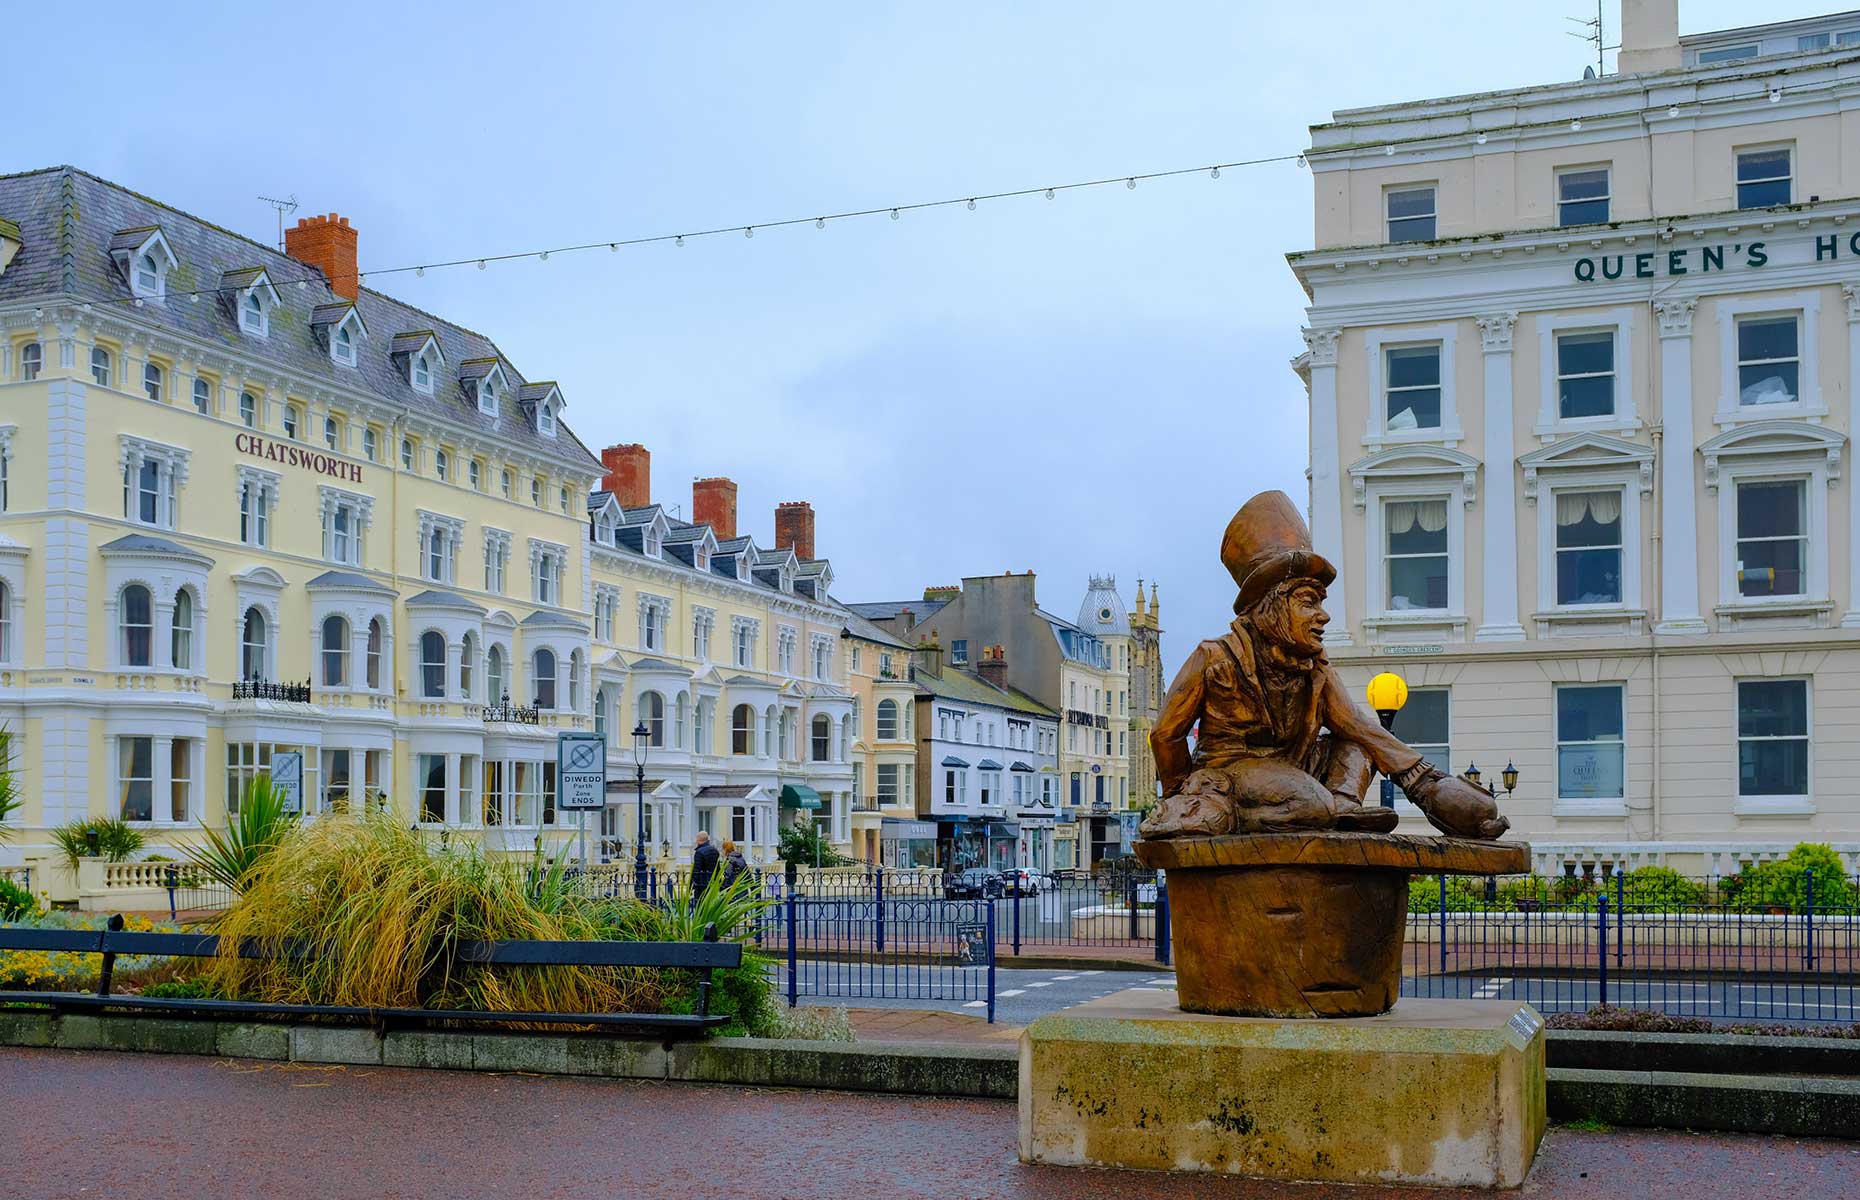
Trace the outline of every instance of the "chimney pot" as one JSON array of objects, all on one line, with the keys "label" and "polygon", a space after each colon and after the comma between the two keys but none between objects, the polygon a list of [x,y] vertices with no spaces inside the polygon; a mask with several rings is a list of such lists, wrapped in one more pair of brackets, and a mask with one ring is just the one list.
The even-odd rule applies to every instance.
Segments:
[{"label": "chimney pot", "polygon": [[779,503],[775,511],[775,536],[777,549],[791,549],[799,560],[806,561],[814,559],[814,512],[809,502],[801,501]]},{"label": "chimney pot", "polygon": [[737,484],[727,477],[698,478],[693,484],[692,521],[696,523],[709,525],[720,542],[737,537]]},{"label": "chimney pot", "polygon": [[623,508],[637,508],[650,504],[650,453],[641,443],[611,445],[601,451],[600,456],[605,471],[601,487],[613,494]]},{"label": "chimney pot", "polygon": [[350,300],[356,299],[359,289],[357,250],[358,232],[332,212],[328,216],[299,219],[297,226],[285,230],[286,254],[323,271],[333,292]]}]

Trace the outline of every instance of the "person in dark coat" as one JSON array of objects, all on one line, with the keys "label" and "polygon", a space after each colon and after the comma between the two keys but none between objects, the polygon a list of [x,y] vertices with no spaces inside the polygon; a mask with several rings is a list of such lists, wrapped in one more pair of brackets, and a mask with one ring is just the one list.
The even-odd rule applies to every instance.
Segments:
[{"label": "person in dark coat", "polygon": [[727,890],[748,871],[748,865],[745,857],[733,841],[726,839],[722,846],[723,866],[722,887]]},{"label": "person in dark coat", "polygon": [[720,856],[717,847],[711,844],[709,834],[700,830],[696,836],[691,869],[691,889],[694,897],[703,894],[707,889],[716,871]]}]

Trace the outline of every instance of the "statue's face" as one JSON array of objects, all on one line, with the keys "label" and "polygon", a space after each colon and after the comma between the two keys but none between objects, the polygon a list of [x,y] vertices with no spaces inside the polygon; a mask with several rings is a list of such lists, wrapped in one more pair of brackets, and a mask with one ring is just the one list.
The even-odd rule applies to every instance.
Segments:
[{"label": "statue's face", "polygon": [[1267,606],[1279,610],[1270,615],[1270,619],[1258,622],[1258,627],[1270,638],[1296,657],[1311,658],[1323,652],[1323,637],[1329,618],[1322,605],[1324,590],[1315,583],[1302,583],[1267,600]]}]

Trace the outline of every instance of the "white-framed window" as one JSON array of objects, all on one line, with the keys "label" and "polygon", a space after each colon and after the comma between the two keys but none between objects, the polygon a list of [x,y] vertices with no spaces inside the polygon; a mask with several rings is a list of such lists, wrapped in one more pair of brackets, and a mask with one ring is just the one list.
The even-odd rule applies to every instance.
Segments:
[{"label": "white-framed window", "polygon": [[736,667],[754,669],[756,665],[755,659],[759,628],[759,622],[750,618],[734,617],[732,621],[733,663]]},{"label": "white-framed window", "polygon": [[341,448],[341,426],[339,420],[333,415],[326,415],[323,420],[323,437],[327,449],[333,452],[339,452]]},{"label": "white-framed window", "polygon": [[348,623],[341,615],[331,614],[322,621],[320,633],[321,686],[328,688],[343,688],[349,686],[349,649],[350,632]]},{"label": "white-framed window", "polygon": [[508,468],[500,471],[500,487],[501,495],[507,500],[511,498],[512,494],[513,478],[512,473]]},{"label": "white-framed window", "polygon": [[553,400],[546,400],[537,407],[537,419],[538,429],[544,436],[553,437],[556,432],[556,419]]},{"label": "white-framed window", "polygon": [[823,681],[829,679],[831,673],[832,643],[829,639],[817,636],[811,642],[811,674],[814,679]]},{"label": "white-framed window", "polygon": [[1717,300],[1721,379],[1716,420],[1720,426],[1741,422],[1826,414],[1819,379],[1819,315],[1821,296],[1814,290]]},{"label": "white-framed window", "polygon": [[474,669],[478,655],[478,646],[476,636],[468,631],[461,641],[458,663],[458,694],[460,699],[468,701],[473,699]]},{"label": "white-framed window", "polygon": [[403,470],[410,471],[414,470],[415,454],[415,447],[411,438],[402,438],[400,446],[400,459]]},{"label": "white-framed window", "polygon": [[533,477],[531,481],[530,496],[530,501],[533,506],[542,507],[542,496],[543,482],[541,477]]},{"label": "white-framed window", "polygon": [[427,699],[444,699],[446,690],[446,642],[443,634],[434,629],[423,632],[419,640],[420,662],[421,696]]},{"label": "white-framed window", "polygon": [[1625,814],[1625,687],[1619,683],[1558,686],[1555,690],[1556,707],[1557,803],[1558,810],[1578,810],[1595,816],[1594,810]]},{"label": "white-framed window", "polygon": [[1698,51],[1696,62],[1700,66],[1716,64],[1759,56],[1760,44],[1753,42]]},{"label": "white-framed window", "polygon": [[952,639],[950,650],[950,662],[954,665],[966,664],[969,659],[968,644],[967,639]]},{"label": "white-framed window", "polygon": [[609,644],[614,644],[618,601],[618,593],[616,589],[603,585],[596,587],[594,603],[594,640]]},{"label": "white-framed window", "polygon": [[153,816],[154,782],[154,738],[145,736],[118,737],[118,786],[120,797],[120,819],[127,822],[150,822]]},{"label": "white-framed window", "polygon": [[700,663],[708,663],[711,658],[711,639],[715,623],[715,610],[703,607],[695,607],[693,611],[693,655]]},{"label": "white-framed window", "polygon": [[639,696],[639,720],[646,726],[648,737],[648,745],[653,748],[663,748],[666,744],[666,735],[665,704],[664,697],[656,691],[646,691]]},{"label": "white-framed window", "polygon": [[300,412],[298,406],[286,404],[283,411],[283,431],[286,437],[295,441],[299,436]]},{"label": "white-framed window", "polygon": [[1541,397],[1534,432],[1545,439],[1566,431],[1602,429],[1630,432],[1640,427],[1632,383],[1633,309],[1615,309],[1564,314],[1540,314],[1535,318],[1539,335]]},{"label": "white-framed window", "polygon": [[[171,664],[177,670],[193,670],[193,648],[195,619],[193,595],[186,587],[178,590],[174,598],[171,616],[171,634],[170,638]],[[4,615],[4,591],[0,588],[0,620]],[[0,661],[5,661],[4,653],[0,653]]]},{"label": "white-framed window", "polygon": [[132,584],[125,587],[119,595],[118,604],[120,632],[120,660],[125,667],[149,667],[153,665],[152,652],[154,629],[154,618],[152,597],[149,588],[141,584]]},{"label": "white-framed window", "polygon": [[531,578],[533,599],[540,604],[556,605],[562,603],[562,588],[566,559],[566,548],[531,539]]},{"label": "white-framed window", "polygon": [[818,713],[810,722],[809,747],[809,759],[814,762],[827,762],[833,760],[832,729],[833,723],[830,717]]},{"label": "white-framed window", "polygon": [[477,391],[479,411],[485,415],[495,418],[498,414],[497,374],[493,372],[480,380]]},{"label": "white-framed window", "polygon": [[1737,148],[1735,152],[1736,172],[1736,207],[1740,209],[1765,208],[1786,205],[1792,203],[1793,179],[1793,146],[1786,144]]},{"label": "white-framed window", "polygon": [[375,617],[370,620],[368,628],[365,655],[365,683],[370,690],[380,690],[382,686],[381,667],[384,650],[385,630],[381,618]]},{"label": "white-framed window", "polygon": [[1615,416],[1617,384],[1615,356],[1616,333],[1610,329],[1560,333],[1555,336],[1555,361],[1557,402],[1556,417],[1560,422]]},{"label": "white-framed window", "polygon": [[545,647],[537,649],[532,658],[532,678],[535,706],[542,709],[552,710],[556,709],[557,691],[557,660],[554,652]]},{"label": "white-framed window", "polygon": [[161,299],[165,292],[165,269],[153,254],[145,252],[136,256],[132,277],[132,291],[136,296]]},{"label": "white-framed window", "polygon": [[887,698],[879,702],[876,708],[876,735],[879,740],[898,740],[900,727],[899,714],[899,705],[895,700]]},{"label": "white-framed window", "polygon": [[205,378],[195,377],[192,386],[192,402],[197,412],[204,415],[210,413],[211,403],[211,386]]},{"label": "white-framed window", "polygon": [[1738,812],[1747,813],[1812,810],[1811,701],[1808,679],[1743,679],[1736,682],[1738,769]]},{"label": "white-framed window", "polygon": [[1365,444],[1374,447],[1389,441],[1423,441],[1454,444],[1464,436],[1459,428],[1454,370],[1458,330],[1452,323],[1438,326],[1374,330],[1365,335],[1370,392],[1375,398]]},{"label": "white-framed window", "polygon": [[1436,239],[1436,186],[1432,183],[1401,185],[1387,188],[1384,193],[1387,227],[1387,240],[1391,243],[1426,241]]},{"label": "white-framed window", "polygon": [[468,480],[469,486],[475,491],[483,491],[482,478],[483,466],[481,461],[475,458],[469,460],[467,464]]},{"label": "white-framed window", "polygon": [[1737,388],[1739,406],[1746,408],[1763,405],[1791,405],[1799,403],[1802,362],[1800,339],[1800,317],[1796,314],[1742,317],[1736,320]]},{"label": "white-framed window", "polygon": [[162,402],[164,394],[164,371],[160,365],[152,361],[147,361],[144,366],[143,375],[143,390],[150,401]]},{"label": "white-framed window", "polygon": [[666,636],[672,604],[669,599],[641,594],[638,599],[638,645],[642,651],[666,652]]},{"label": "white-framed window", "polygon": [[337,327],[331,340],[331,356],[336,362],[353,367],[356,363],[356,351],[353,334],[351,333],[346,321]]},{"label": "white-framed window", "polygon": [[1604,223],[1610,219],[1611,184],[1609,166],[1583,166],[1559,169],[1556,174],[1558,225],[1565,226]]},{"label": "white-framed window", "polygon": [[100,386],[106,387],[110,386],[112,374],[112,354],[104,347],[93,347],[90,356],[90,368],[94,382]]},{"label": "white-framed window", "polygon": [[364,457],[371,462],[379,462],[379,447],[377,431],[372,427],[365,427],[362,432],[362,446]]},{"label": "white-framed window", "polygon": [[1625,585],[1624,488],[1593,490],[1558,490],[1553,492],[1555,603],[1558,607],[1583,606],[1619,606],[1627,600]]},{"label": "white-framed window", "polygon": [[122,435],[120,452],[123,476],[123,514],[125,519],[140,524],[168,529],[175,527],[179,487],[188,474],[189,451]]},{"label": "white-framed window", "polygon": [[1742,599],[1809,596],[1808,569],[1810,551],[1807,496],[1809,479],[1794,478],[1736,480],[1734,487],[1736,537],[1734,542],[1736,595]]},{"label": "white-framed window", "polygon": [[37,380],[43,368],[43,349],[41,343],[34,341],[23,343],[20,353],[21,378],[28,382]]},{"label": "white-framed window", "polygon": [[246,293],[241,304],[241,328],[247,333],[260,337],[268,337],[268,307],[258,289],[254,288]]},{"label": "white-framed window", "polygon": [[325,486],[321,490],[324,556],[333,564],[360,565],[363,557],[363,532],[371,524],[373,498]]},{"label": "white-framed window", "polygon": [[1397,713],[1392,726],[1393,734],[1442,770],[1452,773],[1451,726],[1451,690],[1445,687],[1418,687],[1410,690],[1407,703]]},{"label": "white-framed window", "polygon": [[790,676],[794,674],[795,651],[798,640],[798,633],[793,627],[783,626],[778,629],[777,642],[777,671],[781,674]]},{"label": "white-framed window", "polygon": [[269,623],[263,611],[257,605],[247,607],[241,622],[241,677],[248,680],[263,680],[268,678],[270,673],[270,636]]},{"label": "white-framed window", "polygon": [[756,716],[753,708],[747,704],[739,704],[732,709],[731,742],[731,754],[745,756],[755,754],[755,738]]},{"label": "white-framed window", "polygon": [[280,476],[243,466],[239,470],[238,494],[240,529],[240,541],[247,546],[268,547],[273,512],[277,503]]},{"label": "white-framed window", "polygon": [[249,428],[257,428],[258,401],[250,391],[242,391],[239,403],[239,413],[242,424]]},{"label": "white-framed window", "polygon": [[1452,541],[1448,527],[1452,504],[1449,496],[1384,500],[1383,505],[1385,612],[1398,613],[1412,611],[1445,612],[1452,608],[1450,574]]},{"label": "white-framed window", "polygon": [[[570,490],[565,486],[560,486],[558,500],[560,510],[565,514],[570,512]],[[656,537],[650,527],[646,532],[645,538],[646,552],[650,555],[657,557]]]},{"label": "white-framed window", "polygon": [[419,540],[422,568],[427,579],[448,584],[456,582],[458,550],[462,540],[463,520],[423,511],[419,511]]},{"label": "white-framed window", "polygon": [[507,703],[509,699],[509,682],[506,666],[506,653],[500,645],[493,643],[488,648],[486,658],[487,702],[493,704]]},{"label": "white-framed window", "polygon": [[443,447],[434,449],[434,467],[435,477],[442,481],[449,481],[449,472],[450,458],[447,451]]},{"label": "white-framed window", "polygon": [[510,548],[510,536],[507,532],[486,528],[484,532],[484,587],[486,591],[495,594],[504,594],[507,586],[507,573]]},{"label": "white-framed window", "polygon": [[425,394],[433,394],[435,365],[430,349],[425,349],[415,356],[411,365],[411,383],[414,389]]}]

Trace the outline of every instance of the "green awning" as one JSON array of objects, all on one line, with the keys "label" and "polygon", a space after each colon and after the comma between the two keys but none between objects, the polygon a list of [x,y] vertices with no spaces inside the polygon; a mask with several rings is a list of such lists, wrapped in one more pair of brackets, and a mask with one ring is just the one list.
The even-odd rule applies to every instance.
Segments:
[{"label": "green awning", "polygon": [[816,790],[806,784],[784,784],[780,793],[779,806],[812,810],[818,810],[824,806],[822,798]]}]

